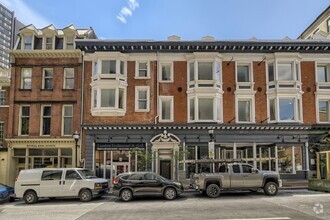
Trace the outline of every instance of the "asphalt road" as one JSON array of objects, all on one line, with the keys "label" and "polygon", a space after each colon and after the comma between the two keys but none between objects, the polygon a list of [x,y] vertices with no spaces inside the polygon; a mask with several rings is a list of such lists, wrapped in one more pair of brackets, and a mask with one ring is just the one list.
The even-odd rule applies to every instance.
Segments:
[{"label": "asphalt road", "polygon": [[85,203],[80,202],[78,199],[58,199],[54,200],[42,199],[37,204],[27,205],[22,201],[17,201],[13,203],[0,204],[0,220],[30,220],[41,220],[50,219],[67,220],[77,219],[82,220],[93,219],[113,219],[117,220],[140,219],[144,220],[181,219],[193,220],[202,219],[206,220],[231,219],[231,220],[242,219],[270,220],[275,219],[304,219],[308,220],[317,219],[330,219],[330,194],[305,190],[283,190],[275,197],[268,197],[261,191],[256,193],[242,192],[236,192],[222,193],[220,197],[215,199],[211,199],[197,193],[188,192],[183,194],[173,201],[167,201],[160,197],[137,198],[130,202],[126,203],[119,200],[115,197],[111,195]]}]

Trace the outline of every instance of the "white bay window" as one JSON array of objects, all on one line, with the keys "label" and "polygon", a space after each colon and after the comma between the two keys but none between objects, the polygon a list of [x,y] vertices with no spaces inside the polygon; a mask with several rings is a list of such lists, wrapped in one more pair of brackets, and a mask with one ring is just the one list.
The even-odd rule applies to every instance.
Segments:
[{"label": "white bay window", "polygon": [[189,122],[221,122],[222,120],[222,98],[220,97],[215,97],[211,95],[210,96],[200,95],[201,96],[197,95],[198,96],[193,96],[188,98],[189,105],[188,116]]},{"label": "white bay window", "polygon": [[330,121],[330,110],[329,112],[330,106],[330,98],[328,97],[320,97],[317,101],[317,122],[320,123],[329,123]]},{"label": "white bay window", "polygon": [[271,98],[268,101],[268,112],[269,122],[302,122],[302,113],[301,108],[302,110],[301,101],[301,97],[299,96],[281,96],[277,97]]}]

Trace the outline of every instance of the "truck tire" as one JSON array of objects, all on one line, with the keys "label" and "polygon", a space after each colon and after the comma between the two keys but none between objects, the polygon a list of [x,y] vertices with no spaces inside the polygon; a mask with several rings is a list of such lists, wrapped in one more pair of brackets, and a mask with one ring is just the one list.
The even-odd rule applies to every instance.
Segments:
[{"label": "truck tire", "polygon": [[211,184],[207,186],[206,191],[206,195],[211,198],[214,198],[219,197],[220,193],[220,187],[218,185],[214,184]]},{"label": "truck tire", "polygon": [[79,193],[79,197],[80,201],[85,202],[89,202],[92,198],[92,192],[88,189],[84,189]]},{"label": "truck tire", "polygon": [[276,183],[272,182],[269,182],[265,184],[264,189],[265,194],[269,196],[273,196],[277,195],[278,191],[278,185]]}]

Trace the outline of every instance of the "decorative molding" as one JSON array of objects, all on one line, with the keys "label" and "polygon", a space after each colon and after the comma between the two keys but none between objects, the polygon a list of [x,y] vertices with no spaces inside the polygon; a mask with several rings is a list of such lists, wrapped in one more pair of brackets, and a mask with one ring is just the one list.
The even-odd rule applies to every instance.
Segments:
[{"label": "decorative molding", "polygon": [[176,144],[180,143],[180,139],[175,135],[171,133],[168,133],[165,129],[162,134],[159,134],[152,138],[150,141],[152,144],[159,143],[176,143]]},{"label": "decorative molding", "polygon": [[14,56],[16,58],[81,58],[82,54],[83,53],[79,50],[11,50],[10,53],[10,55]]}]

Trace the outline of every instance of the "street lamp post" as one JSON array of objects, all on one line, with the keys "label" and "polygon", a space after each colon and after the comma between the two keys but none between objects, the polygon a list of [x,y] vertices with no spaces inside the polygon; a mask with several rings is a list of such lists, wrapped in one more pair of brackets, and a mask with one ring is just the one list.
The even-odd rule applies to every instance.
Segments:
[{"label": "street lamp post", "polygon": [[75,167],[77,167],[77,161],[78,159],[77,154],[78,142],[80,135],[77,130],[76,132],[75,130],[75,134],[74,132],[73,137],[75,141]]},{"label": "street lamp post", "polygon": [[[215,146],[214,139],[214,129],[210,128],[208,131],[210,137],[210,141],[208,143],[209,159],[214,160],[215,158],[215,148],[214,144]],[[215,165],[213,160],[212,162],[212,172],[216,171],[215,170]]]}]

